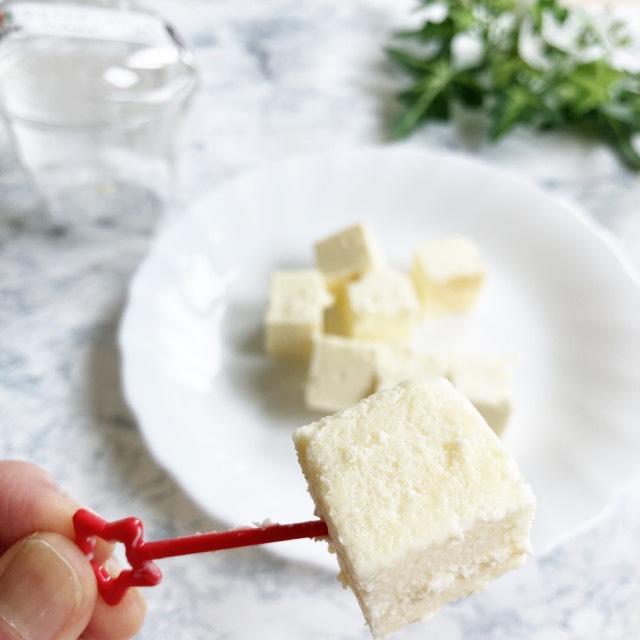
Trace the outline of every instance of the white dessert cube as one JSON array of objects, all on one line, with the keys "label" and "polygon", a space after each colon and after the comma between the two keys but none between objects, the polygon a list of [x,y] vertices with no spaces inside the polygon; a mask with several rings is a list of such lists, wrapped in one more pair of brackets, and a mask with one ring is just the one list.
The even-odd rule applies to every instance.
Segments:
[{"label": "white dessert cube", "polygon": [[360,275],[368,270],[385,266],[386,262],[383,252],[371,229],[367,225],[359,223],[348,227],[315,243],[314,248],[317,266],[325,277],[331,289],[346,280]]},{"label": "white dessert cube", "polygon": [[425,241],[417,247],[414,254],[411,272],[425,317],[467,312],[474,306],[485,278],[485,269],[479,252],[475,244],[463,237],[449,237],[436,240]]},{"label": "white dessert cube", "polygon": [[308,358],[311,352],[312,336],[323,329],[324,309],[333,302],[333,297],[329,294],[323,276],[318,270],[310,269],[302,270],[281,270],[273,272],[270,283],[268,307],[265,320],[265,340],[267,352],[274,357]]},{"label": "white dessert cube", "polygon": [[510,363],[505,359],[494,357],[463,355],[457,354],[448,357],[448,361],[445,365],[446,375],[455,387],[465,395],[482,415],[489,425],[498,435],[502,434],[507,424],[512,411],[512,377]]},{"label": "white dessert cube", "polygon": [[374,392],[377,357],[377,345],[336,336],[314,335],[312,353],[305,390],[305,403],[310,408],[327,412],[345,408]]},{"label": "white dessert cube", "polygon": [[376,372],[376,390],[390,388],[407,379],[420,378],[433,378],[445,376],[446,369],[443,357],[435,354],[419,352],[409,345],[386,345],[379,350]]},{"label": "white dessert cube", "polygon": [[401,271],[390,268],[370,270],[359,278],[347,283],[338,298],[345,319],[348,335],[361,340],[397,342],[409,342],[419,321],[420,308],[416,292],[410,277]]},{"label": "white dessert cube", "polygon": [[536,502],[530,487],[523,482],[516,463],[510,458],[499,439],[467,399],[444,378],[433,380],[406,381],[391,389],[383,390],[340,412],[298,429],[293,435],[298,457],[319,517],[327,523],[331,543],[335,549],[344,581],[353,589],[374,638],[383,638],[412,622],[429,618],[444,604],[483,589],[489,581],[522,564],[530,552],[529,535]]}]

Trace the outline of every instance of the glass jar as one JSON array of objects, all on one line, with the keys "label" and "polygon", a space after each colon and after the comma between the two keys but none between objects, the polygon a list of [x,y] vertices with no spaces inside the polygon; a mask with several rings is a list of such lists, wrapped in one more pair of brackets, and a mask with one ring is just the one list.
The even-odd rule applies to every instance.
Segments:
[{"label": "glass jar", "polygon": [[176,132],[182,115],[196,86],[198,76],[193,56],[171,26],[158,16],[124,2],[81,1],[12,1],[0,4],[0,107],[8,125],[19,157],[42,196],[50,224],[68,227],[88,221],[111,222],[118,217],[161,212],[174,188]]}]

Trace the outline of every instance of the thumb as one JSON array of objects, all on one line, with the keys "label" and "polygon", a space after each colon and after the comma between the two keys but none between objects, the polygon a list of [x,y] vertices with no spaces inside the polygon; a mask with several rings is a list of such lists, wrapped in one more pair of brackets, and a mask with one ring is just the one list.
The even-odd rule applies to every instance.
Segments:
[{"label": "thumb", "polygon": [[75,544],[65,537],[54,533],[38,533],[14,543],[0,558],[0,640],[77,640],[87,625],[95,608],[96,598],[96,582],[90,565]]}]

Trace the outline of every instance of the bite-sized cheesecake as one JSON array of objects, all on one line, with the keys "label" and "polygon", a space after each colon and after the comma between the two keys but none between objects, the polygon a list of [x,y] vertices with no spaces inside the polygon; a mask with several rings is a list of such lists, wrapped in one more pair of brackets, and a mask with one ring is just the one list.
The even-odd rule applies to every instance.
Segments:
[{"label": "bite-sized cheesecake", "polygon": [[324,311],[334,300],[327,290],[323,276],[318,270],[310,269],[299,270],[279,270],[272,273],[270,281],[269,302],[265,320],[265,343],[267,352],[272,356],[278,358],[306,358],[310,356],[313,336],[323,330]]},{"label": "bite-sized cheesecake", "polygon": [[415,378],[427,378],[447,377],[446,361],[445,357],[439,354],[418,351],[410,345],[400,344],[389,344],[381,346],[378,354],[376,374],[376,391],[393,387],[405,380]]},{"label": "bite-sized cheesecake", "polygon": [[397,269],[373,269],[345,286],[343,295],[337,297],[343,304],[342,311],[346,319],[348,335],[361,340],[396,342],[409,342],[418,323],[420,307],[417,295],[411,279],[408,275]]},{"label": "bite-sized cheesecake", "polygon": [[454,236],[421,242],[415,251],[411,272],[422,306],[423,313],[426,317],[468,312],[475,304],[485,279],[485,268],[478,249],[468,238]]},{"label": "bite-sized cheesecake", "polygon": [[317,335],[313,337],[311,357],[305,390],[305,403],[308,408],[325,412],[337,411],[353,404],[372,393],[375,385],[378,348],[376,343],[354,340],[338,336],[324,335]]},{"label": "bite-sized cheesecake", "polygon": [[315,243],[314,250],[317,266],[323,274],[332,292],[343,283],[372,269],[383,268],[386,264],[386,259],[380,245],[371,228],[367,224],[358,223],[343,229]]},{"label": "bite-sized cheesecake", "polygon": [[504,431],[512,411],[513,388],[510,362],[503,358],[497,357],[477,356],[457,354],[448,355],[445,376],[472,402],[493,430],[500,436]]},{"label": "bite-sized cheesecake", "polygon": [[529,534],[535,509],[534,495],[498,438],[472,404],[444,378],[428,380],[411,380],[378,392],[340,412],[298,429],[293,435],[298,457],[319,517],[325,519],[345,582],[354,591],[374,638],[383,638],[412,622],[429,618],[444,604],[484,588],[489,581],[522,564],[530,552]]}]

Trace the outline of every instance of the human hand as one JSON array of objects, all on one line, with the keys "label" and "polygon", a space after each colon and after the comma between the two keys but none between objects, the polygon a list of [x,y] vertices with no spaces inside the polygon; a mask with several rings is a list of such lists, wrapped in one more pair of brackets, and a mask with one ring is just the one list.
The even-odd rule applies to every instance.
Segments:
[{"label": "human hand", "polygon": [[[114,607],[107,605],[97,593],[96,580],[89,562],[73,541],[74,537],[72,518],[79,505],[61,491],[46,472],[30,463],[13,461],[0,461],[0,640],[77,640],[84,637],[94,640],[123,640],[136,634],[142,625],[146,607],[139,590],[130,589],[120,604]],[[112,549],[107,543],[96,546],[96,559],[108,567],[115,560],[107,560]]]}]

